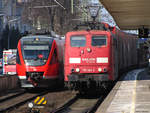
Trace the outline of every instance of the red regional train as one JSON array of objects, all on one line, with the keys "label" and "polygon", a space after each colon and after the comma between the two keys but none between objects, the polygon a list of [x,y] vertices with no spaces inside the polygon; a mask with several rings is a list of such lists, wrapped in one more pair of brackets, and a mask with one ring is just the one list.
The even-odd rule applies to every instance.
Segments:
[{"label": "red regional train", "polygon": [[130,67],[136,66],[138,64],[137,43],[137,37],[138,36],[125,33],[119,30],[115,27],[112,27],[107,24],[102,23],[103,27],[103,29],[93,30],[81,30],[69,32],[66,34],[65,47],[65,53],[64,70],[65,68],[64,77],[65,83],[68,87],[76,90],[83,91],[90,88],[93,89],[99,88],[103,86],[105,87],[106,86],[114,81],[118,78],[118,72],[121,70],[127,69]]},{"label": "red regional train", "polygon": [[63,47],[64,46],[63,41],[46,36],[34,35],[36,36],[26,36],[21,38],[18,43],[16,59],[16,71],[21,84],[21,87],[26,88],[42,87],[46,87],[57,84],[58,83],[63,80],[62,70],[60,70],[64,68],[59,68],[64,65],[62,65],[63,59],[63,55],[62,51]]}]

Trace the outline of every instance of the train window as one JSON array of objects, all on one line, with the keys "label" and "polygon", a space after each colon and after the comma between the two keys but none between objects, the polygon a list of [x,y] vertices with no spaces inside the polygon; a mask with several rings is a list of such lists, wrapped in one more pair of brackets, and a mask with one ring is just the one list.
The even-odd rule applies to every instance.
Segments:
[{"label": "train window", "polygon": [[49,43],[49,41],[24,41],[23,44],[26,45],[28,45],[39,44],[42,45],[48,45]]},{"label": "train window", "polygon": [[49,46],[47,45],[25,45],[23,46],[24,52],[23,50],[24,54],[24,59],[37,59],[38,54],[39,55],[43,55],[43,59],[48,59],[49,50]]},{"label": "train window", "polygon": [[103,35],[99,36],[92,36],[92,46],[100,46],[107,45],[107,37]]},{"label": "train window", "polygon": [[50,49],[49,45],[42,45],[38,44],[35,44],[31,45],[23,45],[23,52],[22,50],[24,61],[25,59],[25,64],[29,66],[40,66],[45,64],[47,59],[48,59],[49,54],[51,47]]},{"label": "train window", "polygon": [[86,37],[84,36],[72,36],[70,40],[71,40],[71,47],[84,47],[86,44]]}]

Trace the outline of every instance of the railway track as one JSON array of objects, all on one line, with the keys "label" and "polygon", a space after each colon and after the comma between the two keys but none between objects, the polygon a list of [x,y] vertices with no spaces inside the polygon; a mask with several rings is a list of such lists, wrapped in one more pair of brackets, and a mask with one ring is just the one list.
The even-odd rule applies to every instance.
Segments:
[{"label": "railway track", "polygon": [[34,99],[38,96],[40,96],[44,95],[48,93],[48,91],[44,91],[40,93],[35,93],[21,92],[19,95],[19,93],[15,95],[13,95],[9,97],[5,98],[1,100],[0,101],[0,113],[5,113],[12,110],[12,109],[17,108]]},{"label": "railway track", "polygon": [[10,100],[8,99],[12,99],[24,94],[26,91],[22,90],[20,91],[15,92],[17,93],[11,93],[4,96],[1,96],[0,99],[0,104],[5,101]]},{"label": "railway track", "polygon": [[102,95],[98,96],[94,97],[96,96],[89,97],[91,96],[88,97],[88,96],[85,97],[78,95],[76,96],[70,100],[61,107],[57,109],[50,112],[51,113],[94,113],[98,107],[102,102],[106,96],[107,95]]}]

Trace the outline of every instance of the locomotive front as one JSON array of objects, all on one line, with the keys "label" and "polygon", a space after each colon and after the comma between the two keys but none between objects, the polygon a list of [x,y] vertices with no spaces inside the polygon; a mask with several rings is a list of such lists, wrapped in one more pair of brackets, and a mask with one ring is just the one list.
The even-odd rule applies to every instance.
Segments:
[{"label": "locomotive front", "polygon": [[106,82],[112,79],[112,77],[110,76],[112,72],[112,68],[110,66],[110,61],[111,61],[110,57],[111,53],[110,46],[110,34],[106,31],[76,31],[74,32],[68,32],[66,35],[65,55],[65,82],[68,87],[71,88],[79,90],[81,89],[82,90],[90,88],[94,88],[94,90],[97,86],[98,88],[102,86],[102,83]]},{"label": "locomotive front", "polygon": [[[50,85],[50,80],[52,84],[52,81],[53,83],[55,79],[58,79],[58,61],[56,48],[56,44],[54,40],[52,38],[44,36],[26,36],[28,37],[24,37],[19,41],[18,45],[17,56],[17,61],[16,66],[17,70],[17,74],[19,78],[21,83],[21,87],[44,87]],[[54,61],[51,61],[52,60]]]}]

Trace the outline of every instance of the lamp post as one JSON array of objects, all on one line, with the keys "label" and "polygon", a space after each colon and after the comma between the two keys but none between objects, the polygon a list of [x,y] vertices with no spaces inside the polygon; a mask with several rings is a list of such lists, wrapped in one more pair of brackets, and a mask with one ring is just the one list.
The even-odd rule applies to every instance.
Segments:
[{"label": "lamp post", "polygon": [[71,13],[73,14],[74,13],[73,4],[73,0],[71,0]]}]

